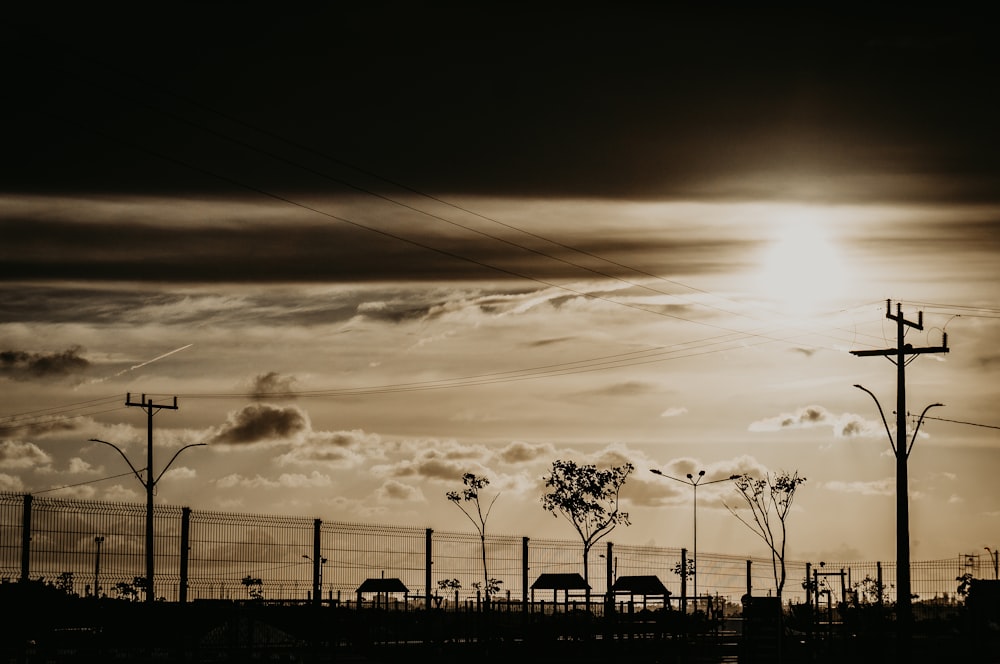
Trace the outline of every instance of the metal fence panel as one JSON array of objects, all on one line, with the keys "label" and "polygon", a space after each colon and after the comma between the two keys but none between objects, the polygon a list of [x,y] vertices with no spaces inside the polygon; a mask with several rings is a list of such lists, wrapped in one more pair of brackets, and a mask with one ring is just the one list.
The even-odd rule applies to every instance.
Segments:
[{"label": "metal fence panel", "polygon": [[[179,507],[158,505],[154,507],[156,597],[175,602],[181,597],[182,523],[189,514],[187,597],[191,599],[249,599],[253,588],[265,600],[306,601],[312,593],[316,535],[320,543],[319,583],[322,601],[352,602],[365,579],[398,578],[409,590],[403,601],[421,602],[428,588],[446,607],[455,602],[455,588],[440,590],[438,582],[456,580],[459,606],[483,600],[475,585],[484,583],[483,540],[473,532],[432,532],[425,528],[322,521],[313,518],[218,512],[196,512]],[[59,585],[73,594],[123,596],[145,576],[145,505],[36,497],[0,491],[0,580],[17,581],[26,567],[29,579]],[[508,535],[487,535],[485,541],[487,574],[501,583],[497,600],[553,601],[552,591],[532,592],[531,586],[541,573],[584,573],[583,546],[579,540],[531,539]],[[656,575],[671,593],[671,602],[681,596],[680,548],[619,545],[601,541],[590,550],[586,570],[592,598],[603,597],[617,578]],[[688,578],[687,595],[712,596],[736,605],[749,588],[754,596],[773,595],[775,584],[771,558],[751,558],[699,552],[695,578]],[[826,562],[824,566],[788,560],[783,600],[801,604],[806,598],[807,569],[822,570],[820,590],[830,589],[839,602],[842,569],[844,589],[872,590],[880,572],[887,602],[895,602],[895,565],[891,562]],[[911,584],[919,602],[953,606],[961,575],[994,576],[992,566],[981,565],[976,555],[943,560],[911,562]],[[24,510],[30,499],[31,527],[28,559],[22,559]],[[429,536],[432,560],[427,560]]]}]

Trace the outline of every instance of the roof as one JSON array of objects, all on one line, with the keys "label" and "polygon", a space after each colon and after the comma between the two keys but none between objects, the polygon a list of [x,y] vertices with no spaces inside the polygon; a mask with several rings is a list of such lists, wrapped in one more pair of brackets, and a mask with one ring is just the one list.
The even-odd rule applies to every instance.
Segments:
[{"label": "roof", "polygon": [[548,573],[540,575],[531,586],[531,589],[575,590],[579,589],[583,590],[591,588],[579,573]]},{"label": "roof", "polygon": [[616,593],[627,593],[645,595],[671,595],[670,591],[665,587],[657,576],[653,575],[639,575],[637,576],[623,576],[618,578],[614,583],[611,590]]},{"label": "roof", "polygon": [[397,578],[368,578],[358,588],[356,592],[361,593],[371,592],[372,593],[387,593],[396,592],[409,593],[408,588]]}]

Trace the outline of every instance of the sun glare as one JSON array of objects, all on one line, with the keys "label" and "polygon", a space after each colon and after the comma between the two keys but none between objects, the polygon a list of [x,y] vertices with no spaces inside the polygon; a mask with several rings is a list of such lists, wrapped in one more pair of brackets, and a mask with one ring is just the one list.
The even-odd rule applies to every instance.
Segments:
[{"label": "sun glare", "polygon": [[777,231],[775,238],[765,249],[760,261],[755,281],[755,289],[762,298],[783,310],[820,310],[830,306],[846,292],[847,276],[836,244],[829,236],[821,224],[810,221],[784,223]]}]

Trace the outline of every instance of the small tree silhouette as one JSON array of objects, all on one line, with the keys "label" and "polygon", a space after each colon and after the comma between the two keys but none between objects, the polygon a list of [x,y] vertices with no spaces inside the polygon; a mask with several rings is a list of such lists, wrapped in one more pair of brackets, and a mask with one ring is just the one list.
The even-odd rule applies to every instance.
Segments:
[{"label": "small tree silhouette", "polygon": [[745,474],[736,478],[733,482],[751,512],[752,520],[745,519],[733,508],[726,504],[727,509],[738,519],[765,541],[770,550],[772,559],[772,569],[776,586],[776,595],[780,600],[787,576],[785,558],[785,549],[787,534],[787,520],[797,487],[807,479],[798,475],[797,471],[793,473],[783,471],[773,474],[768,473],[760,480]]},{"label": "small tree silhouette", "polygon": [[682,578],[689,578],[695,574],[695,562],[691,559],[686,559],[686,570],[684,564],[679,561],[676,563],[672,569],[673,573],[676,574]]},{"label": "small tree silhouette", "polygon": [[889,604],[888,590],[884,584],[879,589],[879,583],[868,574],[860,581],[853,584],[860,604]]},{"label": "small tree silhouette", "polygon": [[133,582],[119,582],[115,584],[114,589],[119,596],[131,601],[138,601],[140,595],[144,592],[146,585],[145,577],[133,577]]},{"label": "small tree silhouette", "polygon": [[[486,596],[489,597],[493,595],[499,594],[501,584],[502,586],[503,581],[495,578],[490,578],[487,583],[486,590]],[[483,589],[483,582],[475,582],[471,585],[478,591]]]},{"label": "small tree silhouette", "polygon": [[553,491],[544,495],[542,501],[543,507],[555,516],[561,515],[572,524],[580,536],[583,546],[583,558],[584,580],[589,584],[586,592],[588,604],[590,596],[589,583],[588,554],[593,545],[608,534],[619,524],[630,525],[628,513],[620,510],[619,501],[621,488],[629,474],[634,470],[634,466],[630,463],[600,471],[595,465],[579,465],[572,461],[557,460],[553,462],[550,475],[545,478],[545,486]]},{"label": "small tree silhouette", "polygon": [[963,597],[967,597],[972,584],[973,576],[972,572],[967,572],[955,578],[959,583],[956,592]]},{"label": "small tree silhouette", "polygon": [[65,593],[69,595],[73,594],[74,576],[74,572],[62,572],[57,579],[55,583],[56,587],[63,591]]},{"label": "small tree silhouette", "polygon": [[262,600],[263,598],[262,579],[253,577],[250,575],[245,576],[241,582],[247,589],[249,597],[253,600]]},{"label": "small tree silhouette", "polygon": [[[445,591],[451,590],[455,591],[457,599],[457,592],[462,586],[460,581],[456,578],[450,579],[442,579],[437,581],[438,589]],[[437,607],[440,607],[442,598],[436,594],[434,600]]]},{"label": "small tree silhouette", "polygon": [[[487,568],[487,561],[485,540],[487,520],[494,504],[500,494],[495,495],[487,507],[484,513],[480,495],[480,491],[491,483],[488,478],[470,473],[464,473],[461,479],[466,488],[461,491],[449,491],[446,495],[448,500],[456,504],[475,526],[481,540],[481,552],[486,594],[486,603],[489,604],[491,594],[499,589],[492,582],[497,580],[490,579]],[[467,508],[463,503],[472,503],[474,507],[474,512]]]}]

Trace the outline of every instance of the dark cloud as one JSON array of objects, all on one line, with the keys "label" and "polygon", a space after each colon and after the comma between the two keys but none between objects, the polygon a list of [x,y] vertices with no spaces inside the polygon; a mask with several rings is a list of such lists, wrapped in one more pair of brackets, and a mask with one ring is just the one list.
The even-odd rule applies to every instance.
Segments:
[{"label": "dark cloud", "polygon": [[574,337],[559,337],[557,338],[552,338],[536,340],[527,343],[526,345],[532,347],[539,347],[560,344],[574,341]]},{"label": "dark cloud", "polygon": [[230,414],[227,422],[209,440],[209,444],[249,444],[263,442],[284,442],[305,431],[309,431],[310,425],[308,419],[302,411],[294,407],[279,407],[268,404],[255,404],[246,406],[240,410]]},{"label": "dark cloud", "polygon": [[840,435],[844,437],[863,436],[868,433],[869,428],[865,421],[859,417],[842,423]]},{"label": "dark cloud", "polygon": [[[889,176],[863,195],[909,200],[960,196],[995,199],[998,92],[989,82],[998,62],[990,22],[962,10],[866,11],[863,21],[854,12],[660,7],[548,6],[472,13],[405,3],[360,3],[258,15],[208,7],[162,15],[139,31],[120,31],[118,20],[92,8],[35,14],[25,9],[5,17],[5,57],[17,77],[7,85],[19,130],[8,137],[1,180],[9,190],[137,192],[314,191],[335,185],[314,172],[347,162],[426,191],[509,195],[635,198],[753,197],[806,194],[842,201],[857,174]],[[917,168],[952,185],[920,186],[906,177]]]},{"label": "dark cloud", "polygon": [[15,421],[9,425],[4,425],[4,428],[8,428],[16,430],[20,436],[32,436],[41,437],[51,434],[77,430],[81,428],[82,424],[79,420],[74,420],[59,418],[43,421],[26,423],[22,425]]},{"label": "dark cloud", "polygon": [[253,379],[250,394],[255,399],[273,398],[278,397],[294,398],[294,387],[297,380],[294,376],[284,376],[274,371],[258,375]]},{"label": "dark cloud", "polygon": [[59,378],[84,372],[90,367],[90,362],[84,358],[80,356],[81,347],[73,347],[61,352],[47,353],[30,352],[18,350],[10,350],[0,351],[0,375],[19,381]]},{"label": "dark cloud", "polygon": [[633,396],[637,395],[658,393],[660,390],[660,386],[654,383],[639,381],[628,381],[614,384],[597,389],[588,391],[582,394],[597,396],[610,396],[614,397],[623,396]]},{"label": "dark cloud", "polygon": [[425,317],[431,312],[433,305],[419,306],[410,303],[395,301],[380,301],[378,302],[367,302],[358,307],[357,313],[365,318],[376,321],[382,321],[394,323],[399,323],[410,320],[418,320]]},{"label": "dark cloud", "polygon": [[[106,220],[82,223],[63,216],[71,213],[57,208],[34,220],[0,218],[4,241],[0,246],[0,278],[10,281],[52,279],[95,282],[220,283],[435,281],[449,279],[480,280],[513,279],[523,275],[531,279],[588,278],[604,275],[635,278],[634,270],[623,266],[602,266],[599,271],[584,268],[582,260],[565,249],[544,251],[544,255],[467,232],[462,238],[440,235],[436,224],[411,225],[390,236],[331,220],[326,223],[292,223],[274,211],[272,220],[236,225],[216,216],[226,205],[206,205],[200,225],[175,226],[169,222],[169,203],[151,201],[148,208],[136,203],[134,212],[151,218],[142,225]],[[586,252],[629,256],[632,267],[648,271],[668,260],[689,273],[718,270],[719,256],[746,255],[744,240],[681,241],[669,238],[610,238],[581,240],[576,246]],[[422,310],[397,304],[382,314],[400,319],[421,316]],[[560,253],[569,257],[565,263],[551,259]]]},{"label": "dark cloud", "polygon": [[809,406],[799,411],[798,423],[803,424],[812,424],[824,422],[829,418],[829,412],[825,409],[818,406]]},{"label": "dark cloud", "polygon": [[496,458],[504,463],[513,464],[529,463],[537,460],[541,458],[551,456],[554,452],[554,447],[550,444],[535,444],[518,441],[515,441],[510,443],[496,453]]}]

